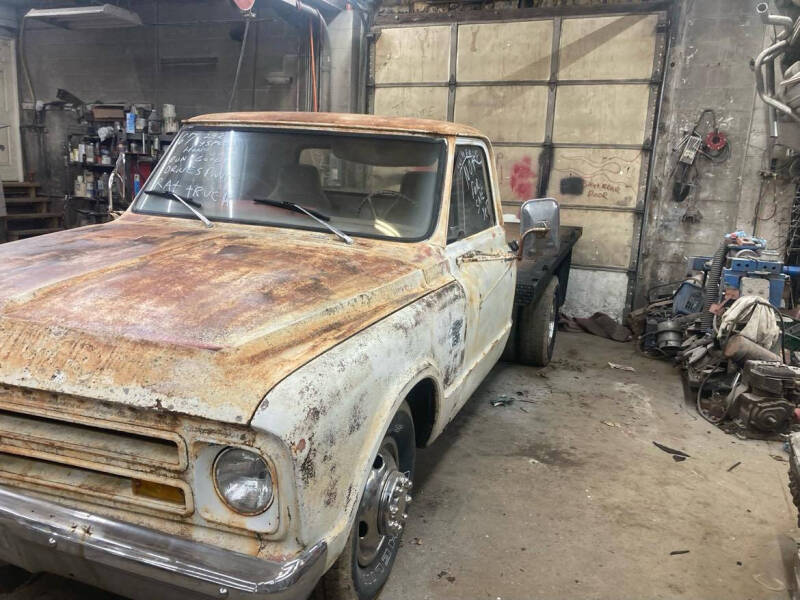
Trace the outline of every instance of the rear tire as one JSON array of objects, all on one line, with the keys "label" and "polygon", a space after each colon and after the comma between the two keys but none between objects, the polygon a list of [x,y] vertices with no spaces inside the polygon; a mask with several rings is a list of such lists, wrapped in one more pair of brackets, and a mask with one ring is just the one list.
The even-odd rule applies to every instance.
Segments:
[{"label": "rear tire", "polygon": [[[379,501],[385,497],[386,487],[395,485],[399,472],[413,482],[416,443],[412,414],[407,402],[403,402],[395,415],[383,440],[377,455],[373,458],[372,471],[366,484],[356,518],[341,555],[319,582],[312,595],[313,600],[374,600],[387,581],[399,549],[402,530],[396,534],[381,533],[381,516],[388,513],[386,503]],[[401,492],[403,496],[396,514],[388,519],[405,522],[406,499],[409,489]],[[379,503],[374,507],[372,500],[377,489]],[[376,515],[379,523],[375,523]]]},{"label": "rear tire", "polygon": [[536,304],[521,307],[518,314],[517,351],[517,358],[519,363],[531,366],[546,366],[551,360],[556,338],[558,314],[558,279],[553,277]]}]

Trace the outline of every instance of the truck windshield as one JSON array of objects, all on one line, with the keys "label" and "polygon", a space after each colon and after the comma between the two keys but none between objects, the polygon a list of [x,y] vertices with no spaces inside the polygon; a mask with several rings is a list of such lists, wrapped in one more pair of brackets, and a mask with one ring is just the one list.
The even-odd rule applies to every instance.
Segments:
[{"label": "truck windshield", "polygon": [[180,133],[136,200],[133,210],[138,213],[195,218],[185,204],[174,199],[173,194],[179,194],[209,220],[329,231],[307,215],[282,208],[280,203],[293,203],[301,206],[340,230],[353,236],[386,238],[401,241],[417,241],[430,236],[438,213],[446,146],[443,139],[414,137],[222,128],[186,128]]}]

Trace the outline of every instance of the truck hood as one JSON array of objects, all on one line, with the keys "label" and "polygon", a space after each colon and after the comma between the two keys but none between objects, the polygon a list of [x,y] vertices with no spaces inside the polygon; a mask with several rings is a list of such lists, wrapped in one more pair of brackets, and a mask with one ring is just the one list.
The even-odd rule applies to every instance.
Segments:
[{"label": "truck hood", "polygon": [[70,394],[138,407],[161,409],[231,423],[247,422],[268,390],[294,370],[341,341],[444,283],[445,266],[439,250],[427,244],[398,244],[361,240],[349,247],[329,234],[223,224],[208,231],[193,221],[128,214],[117,222],[69,231],[0,246],[0,383]]}]

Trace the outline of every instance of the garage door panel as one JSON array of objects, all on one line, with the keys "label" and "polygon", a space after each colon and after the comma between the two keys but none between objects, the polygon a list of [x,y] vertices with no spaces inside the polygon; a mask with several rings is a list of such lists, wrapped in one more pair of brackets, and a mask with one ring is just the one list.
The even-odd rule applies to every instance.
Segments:
[{"label": "garage door panel", "polygon": [[467,123],[476,127],[495,142],[540,142],[544,140],[547,106],[547,88],[543,86],[470,86],[456,89],[454,118],[456,122]]},{"label": "garage door panel", "polygon": [[657,14],[607,17],[565,19],[562,23],[559,56],[559,80],[611,79],[649,79],[652,73],[655,49],[654,38],[659,21]]},{"label": "garage door panel", "polygon": [[632,144],[641,145],[644,140],[650,90],[649,85],[617,84],[613,85],[572,85],[560,86],[557,93],[553,137],[555,142],[595,144]]},{"label": "garage door panel", "polygon": [[11,145],[9,137],[9,127],[3,127],[0,131],[0,167],[11,167],[11,153],[8,151]]},{"label": "garage door panel", "polygon": [[375,90],[373,114],[393,116],[403,116],[443,120],[447,120],[447,103],[448,89],[443,87],[393,87],[389,88],[379,88]]},{"label": "garage door panel", "polygon": [[450,64],[450,26],[432,26],[430,27],[412,27],[385,29],[381,31],[375,54],[375,80],[377,84],[392,83],[447,82],[449,78]]},{"label": "garage door panel", "polygon": [[588,317],[597,312],[603,312],[622,323],[623,317],[623,308],[626,303],[628,280],[628,273],[603,270],[592,270],[575,268],[570,271],[566,298],[561,310],[565,314],[575,317]]},{"label": "garage door panel", "polygon": [[539,157],[542,147],[495,147],[495,158],[500,189],[503,205],[509,207],[509,212],[517,213],[516,207],[526,200],[536,197],[539,181]]},{"label": "garage door panel", "polygon": [[505,23],[475,24],[460,25],[458,29],[457,72],[457,81],[480,81],[549,80],[551,64],[553,25],[553,20],[540,20]]},{"label": "garage door panel", "polygon": [[[374,109],[377,114],[411,115],[453,120],[480,128],[493,141],[499,191],[505,213],[517,214],[522,202],[538,195],[541,175],[540,157],[545,148],[551,153],[546,194],[559,200],[562,224],[583,226],[583,236],[574,250],[575,269],[569,284],[573,312],[586,314],[598,309],[620,318],[631,300],[630,270],[639,240],[650,154],[643,146],[652,135],[659,94],[652,82],[663,78],[666,31],[659,24],[667,21],[664,11],[650,14],[601,15],[510,21],[471,19],[472,23],[434,24],[383,30],[376,42],[373,66],[376,84],[372,94]],[[418,83],[443,83],[442,87],[422,86]]]},{"label": "garage door panel", "polygon": [[562,206],[560,218],[563,225],[575,225],[583,227],[583,234],[573,252],[573,261],[579,265],[628,268],[631,252],[631,243],[636,215],[632,213],[612,211],[577,209]]},{"label": "garage door panel", "polygon": [[634,208],[637,204],[642,164],[645,156],[642,150],[597,148],[557,148],[554,152],[548,186],[548,196],[555,197],[563,204],[574,204],[596,206]]}]

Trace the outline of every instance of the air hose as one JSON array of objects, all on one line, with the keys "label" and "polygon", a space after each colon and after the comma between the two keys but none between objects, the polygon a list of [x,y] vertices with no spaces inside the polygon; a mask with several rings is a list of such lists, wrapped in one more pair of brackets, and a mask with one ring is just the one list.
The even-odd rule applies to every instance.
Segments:
[{"label": "air hose", "polygon": [[712,304],[719,301],[720,280],[722,272],[722,268],[726,257],[728,244],[727,239],[723,241],[713,256],[711,266],[707,276],[704,291],[704,299],[703,310],[700,318],[701,326],[704,331],[711,331],[713,328],[713,315],[710,310]]}]

